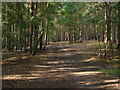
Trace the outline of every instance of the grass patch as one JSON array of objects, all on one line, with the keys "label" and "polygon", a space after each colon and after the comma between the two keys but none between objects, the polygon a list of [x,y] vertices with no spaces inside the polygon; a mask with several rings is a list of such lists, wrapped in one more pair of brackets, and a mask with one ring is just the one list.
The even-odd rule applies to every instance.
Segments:
[{"label": "grass patch", "polygon": [[98,44],[96,47],[97,50],[98,48],[99,54],[97,58],[96,56],[97,59],[96,60],[103,64],[109,65],[115,67],[113,68],[118,67],[118,63],[120,62],[120,52],[115,48],[117,48],[117,44],[113,44],[112,47],[113,45],[113,52],[109,50],[108,49],[106,54],[105,51],[105,44],[102,42],[101,41],[99,46]]},{"label": "grass patch", "polygon": [[103,73],[103,75],[107,76],[105,75],[116,76],[120,75],[120,70],[116,68],[112,68],[114,69],[102,69],[99,71]]},{"label": "grass patch", "polygon": [[[99,42],[96,42],[99,44],[95,47],[98,49],[105,49],[105,43],[104,42],[100,42],[100,45]],[[113,49],[116,50],[117,46],[117,44],[112,44]],[[109,46],[108,47],[109,49]]]},{"label": "grass patch", "polygon": [[120,59],[120,56],[115,56],[114,59]]}]

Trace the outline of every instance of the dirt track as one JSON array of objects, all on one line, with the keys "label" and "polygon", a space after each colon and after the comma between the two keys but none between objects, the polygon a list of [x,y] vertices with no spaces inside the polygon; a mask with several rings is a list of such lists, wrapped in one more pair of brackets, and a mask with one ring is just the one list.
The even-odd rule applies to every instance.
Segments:
[{"label": "dirt track", "polygon": [[114,89],[118,88],[118,84],[119,82],[117,77],[102,77],[102,75],[99,71],[100,69],[104,67],[105,66],[102,66],[94,60],[96,59],[93,57],[97,55],[97,51],[92,44],[84,44],[80,43],[74,44],[70,44],[56,43],[51,45],[50,45],[47,50],[42,53],[38,53],[34,58],[26,57],[28,58],[24,57],[23,56],[21,60],[17,60],[11,63],[12,62],[3,63],[3,88],[101,88]]}]

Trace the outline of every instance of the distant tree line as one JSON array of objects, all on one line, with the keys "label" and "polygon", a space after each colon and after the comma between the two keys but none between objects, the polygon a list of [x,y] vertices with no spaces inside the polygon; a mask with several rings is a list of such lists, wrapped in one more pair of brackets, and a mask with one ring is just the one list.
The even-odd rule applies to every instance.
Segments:
[{"label": "distant tree line", "polygon": [[7,3],[2,3],[2,48],[11,51],[20,50],[25,52],[26,53],[28,49],[32,55],[36,54],[37,49],[41,50],[45,49],[48,42],[69,41],[71,43],[80,42],[84,40],[96,40],[100,41],[105,42],[106,48],[107,50],[108,48],[112,49],[112,44],[116,44],[119,46],[116,48],[120,49],[120,2],[105,2],[95,3],[97,2],[91,3],[84,3],[80,2],[76,3],[72,2],[43,2],[5,2]]}]

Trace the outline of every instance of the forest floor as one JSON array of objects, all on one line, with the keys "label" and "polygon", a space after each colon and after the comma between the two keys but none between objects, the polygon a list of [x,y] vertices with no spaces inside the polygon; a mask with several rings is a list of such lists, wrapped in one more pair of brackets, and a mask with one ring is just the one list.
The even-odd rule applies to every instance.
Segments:
[{"label": "forest floor", "polygon": [[98,61],[96,58],[97,57],[99,52],[96,48],[97,43],[96,42],[92,42],[88,41],[90,42],[77,43],[73,44],[65,43],[52,43],[48,45],[46,50],[41,52],[38,52],[36,56],[33,57],[29,55],[31,54],[25,53],[27,54],[17,53],[12,52],[4,55],[3,58],[2,66],[3,74],[2,82],[3,88],[98,88],[115,89],[120,88],[120,85],[118,85],[119,81],[117,76],[113,76],[105,75],[99,70],[107,68],[112,68],[112,66],[109,66]]}]

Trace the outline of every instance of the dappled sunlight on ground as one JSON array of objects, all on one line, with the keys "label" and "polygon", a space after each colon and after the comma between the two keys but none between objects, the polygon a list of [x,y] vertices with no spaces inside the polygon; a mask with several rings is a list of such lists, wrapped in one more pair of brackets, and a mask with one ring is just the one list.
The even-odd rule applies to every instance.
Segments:
[{"label": "dappled sunlight on ground", "polygon": [[35,57],[22,56],[20,60],[19,61],[17,56],[16,59],[14,55],[14,57],[6,58],[12,61],[13,59],[20,62],[14,62],[14,65],[8,63],[10,63],[11,62],[3,63],[3,79],[2,77],[3,83],[3,87],[7,87],[26,88],[35,88],[33,87],[40,88],[112,88],[116,89],[119,82],[118,79],[118,77],[102,77],[102,73],[99,70],[103,67],[96,63],[95,60],[97,58],[93,57],[97,54],[97,52],[94,48],[90,49],[92,46],[92,44],[80,44],[82,43],[76,44],[64,44],[58,43],[51,45],[47,52],[42,53],[38,53]]},{"label": "dappled sunlight on ground", "polygon": [[21,76],[21,75],[4,75],[3,78],[3,80],[12,80],[10,79],[15,80],[23,78]]},{"label": "dappled sunlight on ground", "polygon": [[83,72],[79,72],[69,73],[72,74],[81,76],[90,75],[96,75],[101,72],[95,71],[85,71]]},{"label": "dappled sunlight on ground", "polygon": [[37,68],[41,67],[45,68],[46,67],[52,67],[50,66],[40,65],[36,65],[33,67],[39,67]]},{"label": "dappled sunlight on ground", "polygon": [[95,60],[97,58],[91,58],[84,61],[85,62],[89,62]]},{"label": "dappled sunlight on ground", "polygon": [[118,79],[114,79],[112,80],[104,80],[105,84],[107,82],[118,82],[120,80]]},{"label": "dappled sunlight on ground", "polygon": [[3,61],[8,61],[8,60],[12,61],[13,59],[13,61],[17,59],[17,57],[14,57],[6,59]]},{"label": "dappled sunlight on ground", "polygon": [[52,62],[48,62],[48,64],[53,64],[64,63],[64,61],[50,61]]}]

